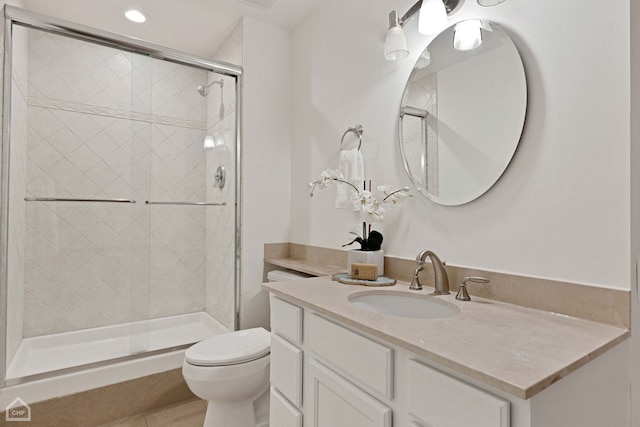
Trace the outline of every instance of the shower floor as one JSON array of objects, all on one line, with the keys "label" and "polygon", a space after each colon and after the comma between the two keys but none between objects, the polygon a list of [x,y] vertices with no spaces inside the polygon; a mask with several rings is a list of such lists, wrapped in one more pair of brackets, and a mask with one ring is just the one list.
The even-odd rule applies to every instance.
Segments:
[{"label": "shower floor", "polygon": [[14,357],[7,370],[7,380],[16,379],[130,356],[145,353],[187,345],[230,331],[207,313],[199,312],[150,320],[55,334],[23,339]]}]

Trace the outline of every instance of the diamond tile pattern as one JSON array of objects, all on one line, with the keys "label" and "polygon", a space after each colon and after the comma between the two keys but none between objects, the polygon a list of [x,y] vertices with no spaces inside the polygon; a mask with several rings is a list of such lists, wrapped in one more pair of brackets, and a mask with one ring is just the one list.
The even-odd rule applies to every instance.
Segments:
[{"label": "diamond tile pattern", "polygon": [[[82,198],[120,198],[137,200],[136,204],[24,202],[24,312],[24,336],[27,337],[204,310],[206,293],[225,299],[211,305],[207,295],[207,309],[220,311],[212,314],[229,326],[233,320],[234,195],[233,180],[233,152],[203,152],[202,143],[205,132],[233,129],[233,80],[227,79],[225,119],[217,117],[220,95],[204,99],[195,88],[220,76],[208,76],[207,72],[29,29],[28,105],[24,187],[28,196]],[[226,208],[189,206],[148,206],[143,201],[230,201]],[[227,167],[229,184],[223,191],[212,188],[214,171],[222,160]],[[214,126],[206,108],[214,102],[217,120]],[[227,137],[231,146],[232,132]]]}]

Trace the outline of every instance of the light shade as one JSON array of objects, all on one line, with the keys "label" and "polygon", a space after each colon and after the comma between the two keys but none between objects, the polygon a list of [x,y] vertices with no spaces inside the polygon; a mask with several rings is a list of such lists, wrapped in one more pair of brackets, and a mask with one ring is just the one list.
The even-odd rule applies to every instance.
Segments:
[{"label": "light shade", "polygon": [[465,51],[472,50],[480,46],[482,43],[481,21],[476,19],[477,20],[468,20],[457,23],[454,30],[454,49],[461,51]]},{"label": "light shade", "polygon": [[448,25],[447,12],[443,0],[423,0],[420,10],[419,16],[418,31],[422,34],[429,35],[438,33],[445,29]]},{"label": "light shade", "polygon": [[384,51],[385,59],[392,61],[402,59],[407,57],[409,53],[407,42],[404,32],[398,24],[388,29],[385,41],[385,49]]}]

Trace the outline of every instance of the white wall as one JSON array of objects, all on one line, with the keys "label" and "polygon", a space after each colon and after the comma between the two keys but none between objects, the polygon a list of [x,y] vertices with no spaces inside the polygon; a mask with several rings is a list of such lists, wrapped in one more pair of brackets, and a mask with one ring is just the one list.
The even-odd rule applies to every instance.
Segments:
[{"label": "white wall", "polygon": [[291,95],[290,36],[287,31],[251,18],[243,18],[244,61],[243,99],[242,174],[242,246],[241,327],[269,326],[268,295],[259,287],[263,280],[263,242],[288,242],[290,218],[288,210],[291,198],[289,191],[291,179]]},{"label": "white wall", "polygon": [[[629,47],[628,0],[615,9],[604,3],[590,2],[587,8],[581,0],[530,2],[512,0],[495,7],[483,8],[468,0],[450,20],[457,21],[473,17],[486,18],[502,25],[518,46],[527,72],[529,96],[527,123],[516,157],[498,184],[478,200],[459,207],[440,207],[418,196],[391,213],[383,229],[385,253],[410,258],[423,249],[432,249],[450,264],[627,289],[629,285]],[[416,58],[431,38],[417,34],[415,19],[405,27],[412,55],[402,62],[386,62],[382,53],[388,13],[392,8],[403,14],[414,1],[329,0],[293,32],[293,70],[294,100],[293,119],[292,242],[338,248],[347,240],[345,225],[354,220],[350,213],[333,210],[333,189],[319,191],[310,200],[306,184],[326,168],[337,168],[339,139],[345,128],[362,122],[365,131],[363,145],[367,175],[375,184],[408,185],[397,146],[397,113],[404,86]]]}]

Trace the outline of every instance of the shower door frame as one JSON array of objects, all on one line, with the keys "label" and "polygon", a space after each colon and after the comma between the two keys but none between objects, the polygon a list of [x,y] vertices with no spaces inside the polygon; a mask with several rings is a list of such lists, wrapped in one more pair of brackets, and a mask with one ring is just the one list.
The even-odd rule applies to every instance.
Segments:
[{"label": "shower door frame", "polygon": [[240,66],[201,57],[158,45],[142,40],[101,30],[64,20],[36,13],[5,4],[4,9],[4,57],[2,133],[2,163],[0,243],[0,311],[2,318],[0,330],[0,388],[5,386],[6,370],[6,348],[8,269],[8,245],[9,157],[11,130],[12,60],[13,28],[17,25],[94,43],[153,58],[193,67],[230,77],[235,80],[235,94],[236,98],[235,111],[235,194],[234,207],[235,211],[234,272],[234,309],[233,330],[239,329],[241,252],[240,243],[241,205],[241,150],[242,110],[241,106],[243,70]]}]

